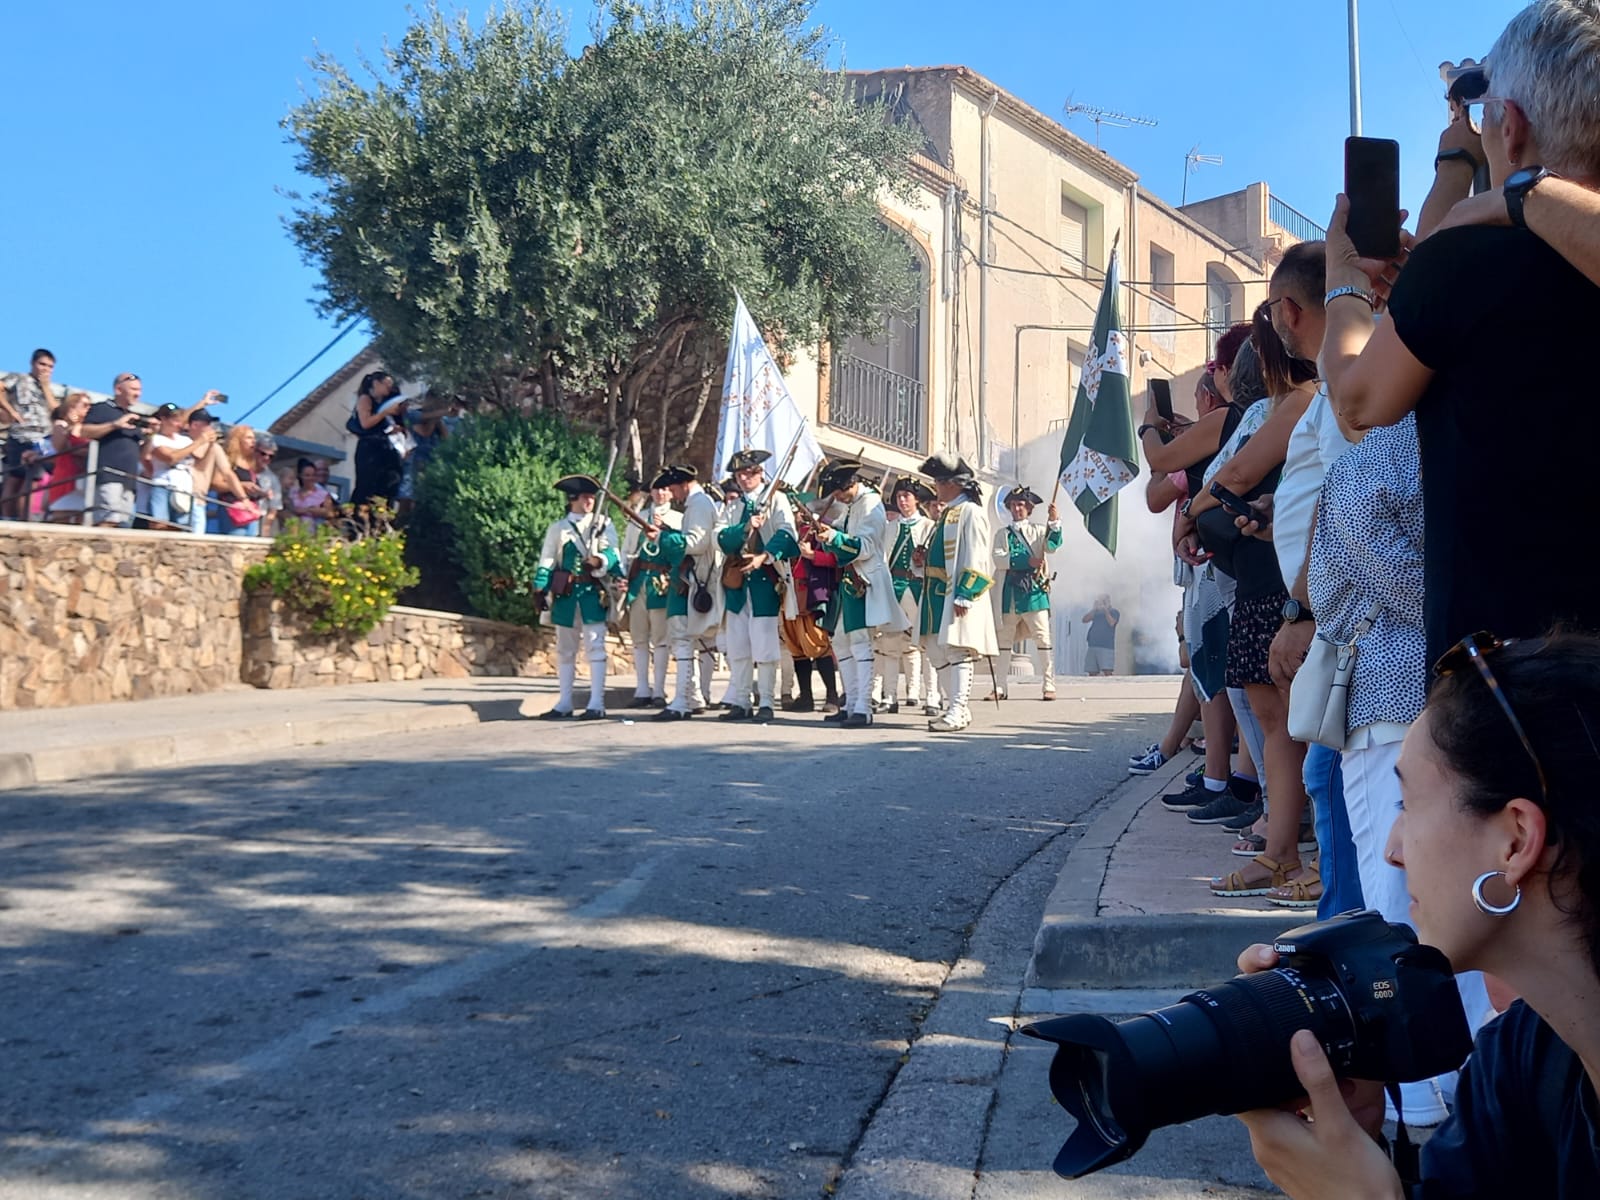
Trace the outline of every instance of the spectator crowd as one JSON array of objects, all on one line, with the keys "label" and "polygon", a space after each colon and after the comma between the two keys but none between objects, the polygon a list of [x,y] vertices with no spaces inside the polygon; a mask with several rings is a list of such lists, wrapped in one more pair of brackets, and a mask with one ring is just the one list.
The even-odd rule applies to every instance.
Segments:
[{"label": "spectator crowd", "polygon": [[453,406],[430,396],[412,411],[390,375],[378,371],[365,378],[349,423],[357,438],[355,490],[345,496],[327,458],[282,457],[274,435],[245,424],[223,425],[215,411],[228,397],[212,390],[191,406],[142,404],[143,382],[133,371],[116,374],[109,399],[97,399],[54,382],[56,357],[42,347],[31,354],[28,373],[5,377],[0,394],[0,426],[5,426],[0,518],[217,535],[272,537],[293,520],[319,526],[380,501],[403,513],[411,504],[417,476],[454,422]]},{"label": "spectator crowd", "polygon": [[[1195,418],[1166,419],[1152,405],[1137,432],[1152,472],[1146,495],[1152,512],[1172,510],[1176,580],[1184,589],[1179,638],[1189,679],[1165,738],[1131,757],[1133,773],[1151,773],[1178,753],[1198,713],[1205,759],[1163,804],[1197,829],[1224,829],[1208,888],[1218,898],[1256,897],[1326,917],[1364,907],[1411,926],[1450,957],[1477,1048],[1460,1072],[1399,1086],[1399,1112],[1409,1125],[1445,1125],[1422,1152],[1419,1195],[1600,1195],[1594,1100],[1600,1031],[1591,1000],[1600,990],[1600,826],[1590,794],[1600,770],[1600,598],[1575,556],[1588,475],[1583,392],[1570,363],[1600,322],[1600,2],[1540,0],[1514,17],[1483,64],[1454,71],[1430,192],[1396,257],[1364,258],[1353,241],[1350,199],[1338,197],[1325,239],[1287,250],[1252,321],[1223,335],[1195,393]],[[1394,1169],[1370,1137],[1396,1095],[1362,1106],[1335,1085],[1320,1050],[1296,1047],[1312,1121],[1284,1113],[1247,1114],[1257,1155],[1274,1180],[1296,1197],[1400,1194]],[[1241,958],[1248,970],[1276,961],[1263,946]]]}]

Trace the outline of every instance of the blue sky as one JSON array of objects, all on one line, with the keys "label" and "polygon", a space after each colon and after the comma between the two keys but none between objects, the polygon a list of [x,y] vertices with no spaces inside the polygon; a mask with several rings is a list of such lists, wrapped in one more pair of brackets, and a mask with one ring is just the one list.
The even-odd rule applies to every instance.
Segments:
[{"label": "blue sky", "polygon": [[[7,14],[6,101],[0,122],[9,159],[0,200],[6,284],[0,291],[0,370],[21,370],[37,344],[58,354],[57,379],[103,391],[122,369],[142,374],[148,400],[191,402],[212,386],[231,394],[226,417],[235,420],[326,344],[339,328],[314,312],[316,280],[282,230],[283,190],[299,184],[279,124],[310,77],[304,61],[318,46],[347,61],[404,31],[408,11],[398,0],[249,0],[232,6],[177,0],[81,0],[72,5],[19,5]],[[1280,197],[1323,223],[1339,186],[1347,118],[1345,0],[1242,1],[1218,7],[1177,0],[990,0],[979,4],[924,0],[916,5],[820,0],[816,17],[832,29],[850,68],[965,63],[1053,117],[1067,100],[1153,117],[1157,128],[1105,129],[1102,146],[1141,174],[1144,186],[1176,204],[1190,146],[1225,159],[1190,178],[1191,200],[1267,179]],[[1443,110],[1437,64],[1484,53],[1519,3],[1514,0],[1364,0],[1361,15],[1366,133],[1401,141],[1404,202],[1415,211],[1427,186]],[[261,425],[284,410],[361,344],[358,330],[250,420]],[[570,8],[579,45],[592,10]],[[1094,127],[1081,119],[1068,126],[1092,141]]]}]

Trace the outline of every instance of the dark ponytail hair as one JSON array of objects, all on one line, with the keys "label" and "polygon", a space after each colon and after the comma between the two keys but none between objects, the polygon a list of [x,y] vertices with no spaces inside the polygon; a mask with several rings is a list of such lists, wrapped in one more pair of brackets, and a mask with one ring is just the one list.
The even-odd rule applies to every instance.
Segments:
[{"label": "dark ponytail hair", "polygon": [[1540,805],[1547,819],[1549,844],[1559,849],[1549,882],[1557,905],[1581,926],[1592,967],[1600,976],[1600,806],[1593,797],[1595,773],[1600,764],[1600,637],[1558,629],[1545,638],[1510,643],[1486,659],[1523,727],[1545,773],[1548,795],[1541,790],[1538,773],[1494,695],[1477,670],[1469,666],[1436,681],[1429,696],[1430,733],[1441,754],[1462,784],[1459,802],[1468,811],[1487,817],[1501,811],[1512,797],[1525,797]]},{"label": "dark ponytail hair", "polygon": [[1252,321],[1251,342],[1256,348],[1260,362],[1262,377],[1269,396],[1282,397],[1299,385],[1315,379],[1317,373],[1315,364],[1292,356],[1272,325],[1270,304],[1264,301],[1255,311]]}]

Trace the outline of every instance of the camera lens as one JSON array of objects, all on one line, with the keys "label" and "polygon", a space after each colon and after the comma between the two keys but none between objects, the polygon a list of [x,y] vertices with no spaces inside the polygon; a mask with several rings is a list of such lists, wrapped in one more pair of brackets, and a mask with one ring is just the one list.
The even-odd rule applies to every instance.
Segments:
[{"label": "camera lens", "polygon": [[1022,1032],[1058,1045],[1050,1072],[1050,1090],[1078,1124],[1053,1163],[1058,1174],[1074,1179],[1133,1156],[1154,1129],[1214,1114],[1230,1114],[1278,1105],[1303,1093],[1289,1054],[1289,1041],[1301,1028],[1313,1032],[1340,1076],[1401,1081],[1424,1079],[1459,1067],[1472,1043],[1449,964],[1436,949],[1419,945],[1409,927],[1388,924],[1375,912],[1357,912],[1285,932],[1275,944],[1283,966],[1189,994],[1177,1004],[1116,1023],[1095,1015],[1073,1015],[1025,1026]]},{"label": "camera lens", "polygon": [[[1347,1006],[1331,979],[1308,979],[1294,970],[1280,969],[1228,982],[1184,997],[1178,1004],[1115,1023],[1092,1014],[1064,1017],[1028,1026],[1024,1032],[1060,1046],[1051,1069],[1051,1091],[1079,1125],[1055,1162],[1056,1172],[1073,1179],[1133,1155],[1152,1130],[1213,1114],[1227,1114],[1278,1104],[1301,1093],[1287,1054],[1265,1054],[1263,1047],[1285,1046],[1297,1030],[1309,1027],[1338,1063],[1338,1050],[1351,1044],[1354,1032]],[[1237,1063],[1254,1063],[1249,1071],[1238,1070]]]}]

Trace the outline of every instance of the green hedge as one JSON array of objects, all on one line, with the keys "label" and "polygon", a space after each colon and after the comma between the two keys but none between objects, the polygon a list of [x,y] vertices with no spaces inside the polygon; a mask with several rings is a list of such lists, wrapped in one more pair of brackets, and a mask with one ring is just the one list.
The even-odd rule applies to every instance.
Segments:
[{"label": "green hedge", "polygon": [[538,624],[528,591],[548,527],[566,511],[565,499],[552,487],[558,478],[578,472],[600,476],[605,466],[602,442],[593,434],[575,429],[553,414],[471,416],[437,448],[419,484],[417,523],[435,529],[461,573],[460,587],[475,611],[487,617],[527,625]]}]

